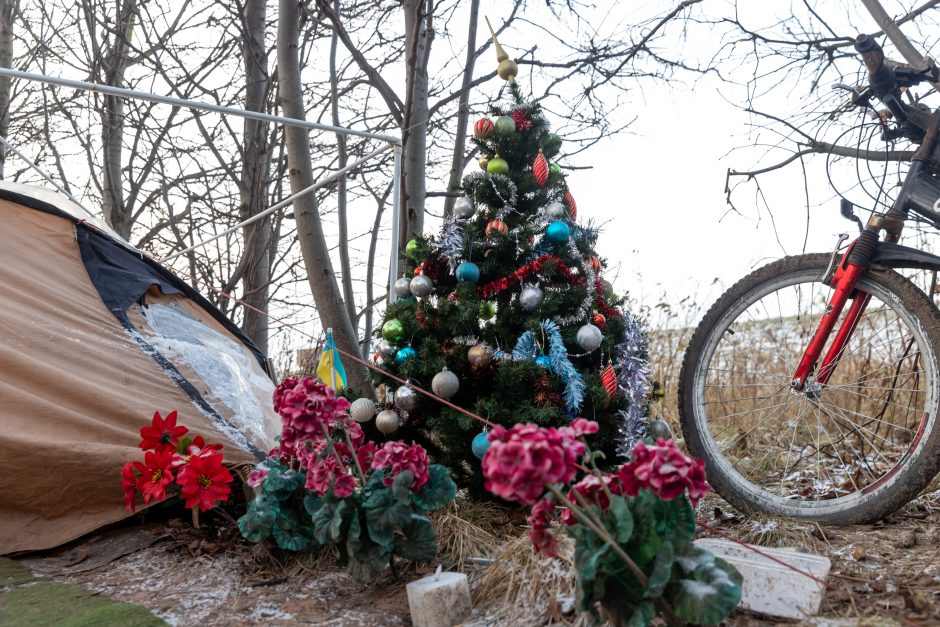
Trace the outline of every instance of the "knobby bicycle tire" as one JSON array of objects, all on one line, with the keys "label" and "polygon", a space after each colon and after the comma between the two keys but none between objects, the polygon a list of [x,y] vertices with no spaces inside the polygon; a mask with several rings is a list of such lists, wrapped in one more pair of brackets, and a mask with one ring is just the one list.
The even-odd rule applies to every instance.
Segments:
[{"label": "knobby bicycle tire", "polygon": [[[940,367],[936,353],[940,344],[940,313],[929,298],[910,281],[889,268],[868,271],[858,285],[874,298],[826,388],[814,394],[799,394],[789,389],[790,375],[819,319],[817,310],[827,302],[829,287],[820,282],[830,257],[821,253],[784,258],[754,271],[727,290],[709,310],[692,336],[681,367],[678,393],[681,425],[689,451],[705,460],[708,479],[715,490],[736,508],[834,524],[854,524],[878,520],[903,506],[928,484],[940,467],[940,428],[937,415],[940,402]],[[777,305],[778,316],[763,315]],[[805,306],[818,315],[803,315]]]}]

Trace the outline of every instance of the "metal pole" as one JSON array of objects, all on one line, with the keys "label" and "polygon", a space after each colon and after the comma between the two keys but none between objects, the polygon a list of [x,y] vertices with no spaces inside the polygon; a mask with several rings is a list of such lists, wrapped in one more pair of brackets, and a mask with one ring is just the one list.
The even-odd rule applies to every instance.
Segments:
[{"label": "metal pole", "polygon": [[[163,258],[159,261],[164,263],[223,237],[280,209],[290,204],[297,198],[303,195],[314,191],[343,176],[351,170],[356,168],[373,157],[387,151],[392,148],[393,144],[386,144],[352,163],[281,201],[265,210],[209,238],[196,243],[191,246]],[[394,146],[395,151],[400,151],[399,146]]]},{"label": "metal pole", "polygon": [[391,248],[389,266],[389,284],[388,295],[389,305],[397,301],[394,285],[398,277],[399,235],[400,188],[402,149],[401,145],[394,145],[394,152],[393,187],[392,192],[393,200],[392,205]]},{"label": "metal pole", "polygon": [[177,98],[100,84],[48,76],[0,67],[0,76],[4,76],[56,85],[121,97],[132,98],[194,109],[234,115],[257,120],[326,131],[375,139],[401,146],[401,139],[393,136],[353,130],[324,124],[241,109]]}]

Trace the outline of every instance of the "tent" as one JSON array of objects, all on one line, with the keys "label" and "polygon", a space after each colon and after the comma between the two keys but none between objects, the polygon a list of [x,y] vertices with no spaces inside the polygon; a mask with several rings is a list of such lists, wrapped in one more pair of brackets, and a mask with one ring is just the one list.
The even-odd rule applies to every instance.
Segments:
[{"label": "tent", "polygon": [[211,442],[220,442],[227,463],[254,462],[273,446],[280,423],[270,404],[273,386],[265,357],[233,323],[181,279],[122,240],[104,224],[88,216],[82,208],[56,193],[23,185],[0,182],[0,554],[55,547],[125,517],[119,470],[126,461],[141,458],[139,431],[155,413],[179,410],[179,422]]}]

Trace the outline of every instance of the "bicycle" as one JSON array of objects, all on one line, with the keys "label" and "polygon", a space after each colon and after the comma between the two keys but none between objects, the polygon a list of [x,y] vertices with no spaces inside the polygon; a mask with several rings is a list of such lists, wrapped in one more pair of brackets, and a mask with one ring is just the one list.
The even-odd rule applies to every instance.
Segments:
[{"label": "bicycle", "polygon": [[900,89],[939,79],[937,68],[915,69],[887,61],[875,40],[862,34],[854,44],[869,72],[869,86],[853,95],[853,103],[867,108],[876,96],[892,114],[894,122],[881,133],[886,140],[905,138],[919,145],[896,199],[886,212],[874,212],[863,229],[851,203],[843,199],[841,214],[856,221],[862,233],[840,254],[844,234],[832,254],[810,254],[788,257],[759,268],[732,286],[713,304],[691,338],[680,372],[679,405],[682,430],[690,452],[705,460],[708,479],[716,491],[735,508],[833,524],[867,523],[890,514],[919,494],[940,470],[940,312],[929,296],[897,270],[940,270],[939,256],[898,244],[906,220],[917,218],[940,230],[940,109],[930,111],[901,101]]}]

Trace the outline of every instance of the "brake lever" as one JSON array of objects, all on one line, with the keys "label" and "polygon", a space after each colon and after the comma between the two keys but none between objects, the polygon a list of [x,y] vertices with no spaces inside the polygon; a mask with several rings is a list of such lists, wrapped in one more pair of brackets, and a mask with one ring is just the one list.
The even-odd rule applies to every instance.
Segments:
[{"label": "brake lever", "polygon": [[854,87],[843,83],[835,83],[830,87],[834,90],[842,90],[850,92],[851,96],[851,104],[855,106],[866,108],[870,107],[870,103],[871,91],[869,87],[860,92]]}]

